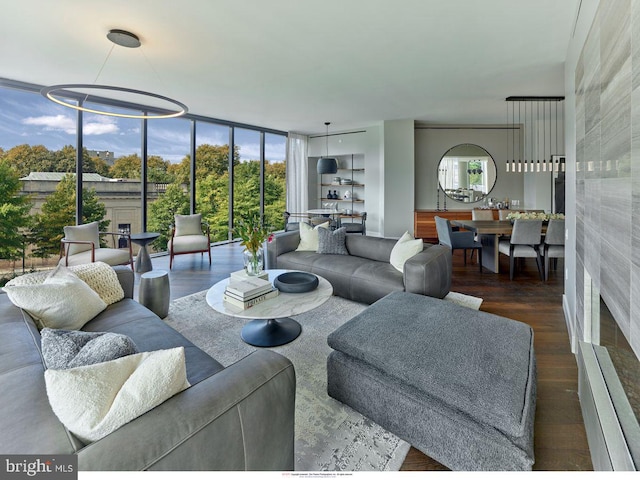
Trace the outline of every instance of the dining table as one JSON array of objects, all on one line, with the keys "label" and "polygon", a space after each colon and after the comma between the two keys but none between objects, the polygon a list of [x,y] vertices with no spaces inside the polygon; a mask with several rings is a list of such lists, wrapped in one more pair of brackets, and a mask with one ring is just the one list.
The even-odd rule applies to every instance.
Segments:
[{"label": "dining table", "polygon": [[510,220],[452,220],[451,224],[469,230],[474,231],[482,245],[482,264],[485,269],[495,273],[499,273],[499,252],[498,248],[500,237],[505,236],[510,236],[512,232],[513,226]]}]

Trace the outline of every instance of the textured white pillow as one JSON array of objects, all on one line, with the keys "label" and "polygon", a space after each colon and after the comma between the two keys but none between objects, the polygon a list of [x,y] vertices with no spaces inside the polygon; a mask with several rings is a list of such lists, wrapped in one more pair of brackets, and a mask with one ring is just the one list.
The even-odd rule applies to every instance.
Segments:
[{"label": "textured white pillow", "polygon": [[[116,274],[112,267],[103,262],[95,262],[93,263],[83,264],[66,267],[70,271],[75,274],[99,295],[102,300],[109,305],[118,301],[124,298],[124,292]],[[36,272],[19,276],[7,282],[6,286],[23,285],[41,285],[51,272],[46,272]]]},{"label": "textured white pillow", "polygon": [[184,347],[147,352],[127,356],[106,362],[63,370],[46,370],[44,374],[48,398],[54,412],[60,421],[72,432],[85,443],[96,441],[160,404],[172,396],[189,387],[186,374]]},{"label": "textured white pillow", "polygon": [[3,289],[7,294],[12,303],[28,312],[34,319],[40,329],[47,327],[56,329],[77,330],[107,307],[106,303],[84,282],[63,266],[59,266],[39,285],[25,285],[5,286]]},{"label": "textured white pillow", "polygon": [[319,244],[318,228],[322,228],[329,229],[329,222],[327,222],[320,224],[315,227],[312,227],[308,224],[304,222],[300,222],[300,242],[296,250],[297,251],[310,251],[317,252]]},{"label": "textured white pillow", "polygon": [[390,257],[390,262],[398,271],[403,272],[404,263],[410,258],[423,250],[424,247],[422,239],[415,239],[407,232],[405,232],[392,249]]}]

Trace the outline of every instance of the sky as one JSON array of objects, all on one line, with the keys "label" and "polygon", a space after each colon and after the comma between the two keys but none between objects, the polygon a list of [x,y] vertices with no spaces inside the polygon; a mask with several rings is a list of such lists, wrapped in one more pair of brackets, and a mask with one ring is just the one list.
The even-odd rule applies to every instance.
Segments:
[{"label": "sky", "polygon": [[[4,88],[0,90],[0,147],[7,150],[19,144],[42,145],[51,150],[58,150],[66,145],[75,145],[76,119],[75,110],[61,106],[46,99],[39,94]],[[142,120],[84,113],[83,130],[84,147],[90,150],[106,150],[114,152],[115,158],[135,153],[140,155],[141,147],[140,132]],[[190,138],[190,120],[178,119],[156,119],[148,121],[148,155],[157,155],[174,163],[180,162],[189,152]],[[240,146],[241,161],[260,158],[259,133],[251,130],[236,128],[234,137],[236,144]],[[216,145],[228,144],[228,127],[198,122],[196,128],[196,139],[198,145],[205,143]],[[265,158],[274,161],[284,161],[286,137],[268,134],[265,137]]]}]

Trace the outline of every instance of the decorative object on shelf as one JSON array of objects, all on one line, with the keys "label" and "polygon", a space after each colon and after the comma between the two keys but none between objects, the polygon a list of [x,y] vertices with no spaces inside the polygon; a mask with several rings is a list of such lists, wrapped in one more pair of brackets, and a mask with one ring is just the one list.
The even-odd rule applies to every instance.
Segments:
[{"label": "decorative object on shelf", "polygon": [[274,281],[274,286],[280,291],[284,293],[305,293],[316,289],[319,283],[319,280],[317,276],[306,272],[292,271],[294,272],[288,272],[278,275]]},{"label": "decorative object on shelf", "polygon": [[336,190],[334,190],[332,195],[332,199],[339,199],[339,196]]},{"label": "decorative object on shelf", "polygon": [[258,276],[264,270],[264,256],[262,244],[266,241],[271,241],[273,236],[268,227],[264,225],[259,216],[255,214],[247,218],[240,219],[234,231],[234,232],[241,240],[240,244],[246,248],[243,252],[244,265],[248,275],[253,276]]},{"label": "decorative object on shelf", "polygon": [[[176,100],[165,96],[130,88],[102,85],[96,84],[116,45],[129,48],[137,48],[141,46],[139,38],[134,34],[125,30],[113,29],[107,34],[107,38],[114,44],[109,51],[95,79],[93,84],[58,84],[43,88],[40,92],[47,99],[66,107],[96,114],[128,118],[145,119],[157,119],[178,117],[187,113],[188,109],[186,105]],[[84,107],[83,103],[91,97],[87,91],[94,92],[98,95],[100,91],[114,91],[128,96],[135,95],[150,98],[152,104],[157,104],[159,100],[172,106],[169,108],[159,108],[154,111],[142,112],[138,114],[133,114],[126,111],[116,112]],[[147,57],[143,54],[144,59],[149,63]],[[152,65],[151,69],[156,72]]]},{"label": "decorative object on shelf", "polygon": [[351,191],[348,190],[344,193],[343,198],[345,200],[350,200],[352,196],[351,195]]},{"label": "decorative object on shelf", "polygon": [[333,174],[337,173],[338,167],[337,163],[337,159],[333,157],[329,157],[328,140],[329,135],[328,130],[330,122],[325,122],[327,132],[326,135],[326,149],[327,153],[326,157],[322,157],[318,160],[317,165],[317,173],[321,175],[324,174]]},{"label": "decorative object on shelf", "polygon": [[[509,105],[511,105],[511,121],[507,131],[507,154],[511,159],[507,158],[506,165],[506,172],[516,173],[565,172],[564,153],[559,153],[564,150],[564,130],[559,135],[558,128],[563,128],[564,120],[564,104],[563,102],[559,120],[559,104],[564,101],[564,97],[511,96],[506,98],[507,104],[507,124],[509,124]],[[515,117],[516,101],[518,110],[517,121]],[[557,154],[551,154],[554,147]],[[524,163],[521,157],[521,151],[524,156]],[[555,108],[552,114],[552,104]]]}]

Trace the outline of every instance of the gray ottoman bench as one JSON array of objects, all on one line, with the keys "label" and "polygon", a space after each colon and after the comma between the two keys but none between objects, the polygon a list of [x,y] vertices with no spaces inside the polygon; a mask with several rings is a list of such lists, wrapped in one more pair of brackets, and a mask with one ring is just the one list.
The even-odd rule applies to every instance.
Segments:
[{"label": "gray ottoman bench", "polygon": [[330,334],[327,342],[333,350],[328,359],[328,394],[348,405],[452,470],[530,470],[534,462],[533,433],[536,399],[536,370],[532,328],[523,323],[463,307],[447,301],[405,292],[394,292],[378,301]]}]

